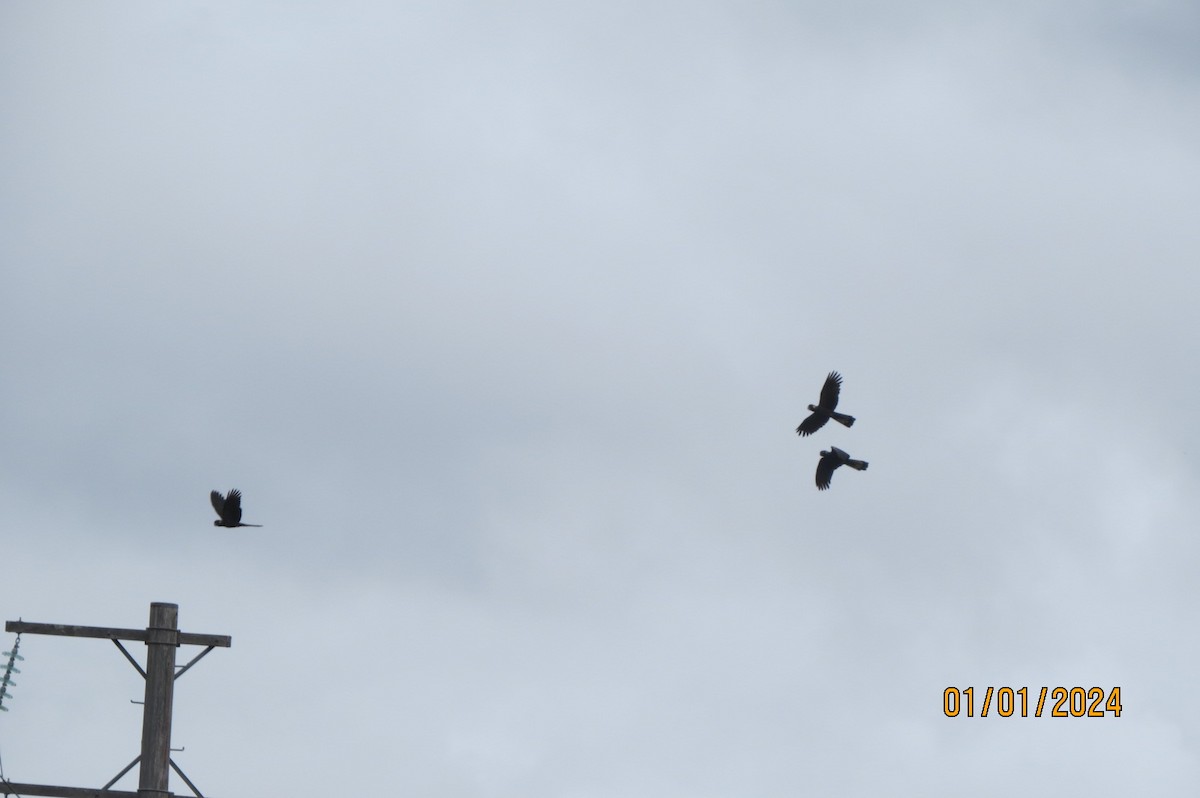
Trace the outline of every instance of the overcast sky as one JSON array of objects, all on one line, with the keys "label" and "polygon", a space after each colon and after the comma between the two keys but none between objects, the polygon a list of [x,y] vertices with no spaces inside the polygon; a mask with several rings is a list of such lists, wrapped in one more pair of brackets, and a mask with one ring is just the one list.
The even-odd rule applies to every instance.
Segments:
[{"label": "overcast sky", "polygon": [[[183,630],[233,636],[176,683],[174,759],[206,795],[311,798],[381,792],[443,798],[1186,795],[1200,786],[1197,624],[1200,288],[1200,12],[1192,2],[730,2],[70,2],[10,0],[0,6],[0,601],[4,620],[144,628],[151,601],[177,602]],[[21,672],[0,722],[4,775],[12,781],[100,787],[139,753],[142,679],[106,641],[23,635]],[[1121,687],[1121,718],[946,718],[945,687]],[[832,369],[845,375],[841,408],[859,419],[801,440],[793,431]],[[812,484],[819,451],[833,444],[871,462],[868,472],[838,471],[827,493]],[[207,492],[237,487],[253,529],[216,529]]]}]

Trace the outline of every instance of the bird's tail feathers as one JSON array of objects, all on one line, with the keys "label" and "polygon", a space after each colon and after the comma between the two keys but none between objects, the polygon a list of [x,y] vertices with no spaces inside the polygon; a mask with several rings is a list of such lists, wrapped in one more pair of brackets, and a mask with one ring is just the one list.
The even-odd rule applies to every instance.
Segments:
[{"label": "bird's tail feathers", "polygon": [[834,411],[835,412],[831,412],[831,418],[847,427],[851,427],[854,423],[856,419],[852,416]]},{"label": "bird's tail feathers", "polygon": [[860,471],[865,471],[868,467],[868,462],[854,459],[846,460],[846,465]]},{"label": "bird's tail feathers", "polygon": [[[264,525],[258,524],[250,524],[242,523],[241,526],[248,527],[258,527],[260,528]],[[865,469],[865,465],[864,463],[864,467]]]}]

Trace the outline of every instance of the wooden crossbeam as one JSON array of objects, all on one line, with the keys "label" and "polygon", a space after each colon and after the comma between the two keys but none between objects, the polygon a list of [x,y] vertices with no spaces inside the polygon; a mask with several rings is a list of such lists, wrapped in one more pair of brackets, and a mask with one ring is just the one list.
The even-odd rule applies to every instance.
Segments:
[{"label": "wooden crossbeam", "polygon": [[[116,628],[7,621],[6,632],[39,634],[63,636],[129,640],[146,642],[150,640],[154,632],[162,630]],[[176,632],[176,642],[181,645],[196,645],[220,647],[231,647],[231,637],[226,635],[218,635]]]}]

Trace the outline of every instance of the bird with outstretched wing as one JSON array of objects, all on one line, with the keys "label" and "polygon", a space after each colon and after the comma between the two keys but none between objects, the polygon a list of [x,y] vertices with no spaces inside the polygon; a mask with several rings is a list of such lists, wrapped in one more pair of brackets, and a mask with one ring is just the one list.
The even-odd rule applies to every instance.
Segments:
[{"label": "bird with outstretched wing", "polygon": [[847,427],[851,427],[855,421],[855,417],[834,411],[838,404],[842,378],[837,371],[833,371],[828,374],[820,393],[820,399],[817,405],[808,404],[808,409],[811,414],[797,427],[796,432],[801,436],[809,436],[825,425],[830,418]]},{"label": "bird with outstretched wing", "polygon": [[235,528],[236,527],[259,527],[263,525],[242,523],[241,492],[236,489],[231,489],[226,497],[216,491],[211,491],[210,497],[213,507],[220,518],[214,522],[214,526]]},{"label": "bird with outstretched wing", "polygon": [[838,467],[845,465],[860,471],[866,471],[869,464],[865,461],[853,459],[844,451],[836,447],[832,447],[829,451],[821,451],[815,477],[816,485],[820,491],[827,490],[830,486],[833,473]]}]

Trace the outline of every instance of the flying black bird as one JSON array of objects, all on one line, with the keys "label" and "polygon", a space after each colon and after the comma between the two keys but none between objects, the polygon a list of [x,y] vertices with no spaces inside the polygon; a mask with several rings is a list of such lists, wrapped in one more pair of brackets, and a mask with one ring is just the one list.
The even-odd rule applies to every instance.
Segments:
[{"label": "flying black bird", "polygon": [[220,519],[214,522],[214,526],[223,527],[261,527],[262,525],[242,523],[241,494],[239,490],[233,488],[226,497],[214,490],[210,493],[211,502]]},{"label": "flying black bird", "polygon": [[851,459],[846,452],[836,447],[831,447],[830,451],[821,451],[815,477],[815,481],[819,490],[829,489],[833,472],[843,464],[860,471],[866,471],[869,465],[866,461]]},{"label": "flying black bird", "polygon": [[812,413],[797,427],[796,432],[802,436],[809,436],[825,425],[827,421],[831,418],[847,427],[851,427],[856,419],[848,414],[835,412],[838,402],[842,378],[838,372],[834,371],[829,373],[821,390],[819,405],[808,404],[808,409]]}]

